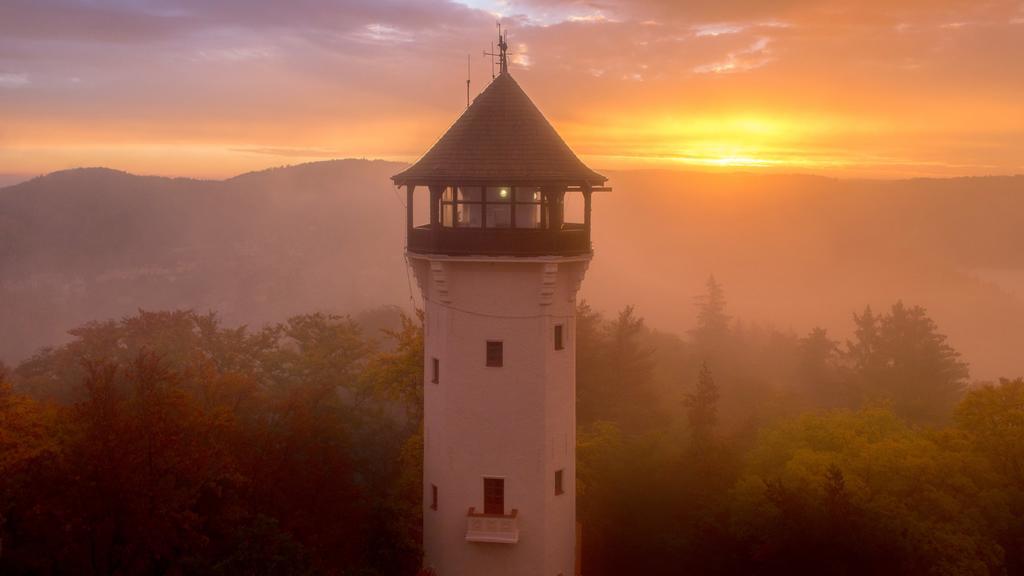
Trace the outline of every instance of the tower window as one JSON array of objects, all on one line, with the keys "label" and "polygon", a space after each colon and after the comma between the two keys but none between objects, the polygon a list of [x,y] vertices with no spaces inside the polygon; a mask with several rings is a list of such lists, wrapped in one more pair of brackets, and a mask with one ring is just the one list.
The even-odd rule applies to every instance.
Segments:
[{"label": "tower window", "polygon": [[563,470],[560,469],[555,472],[555,495],[561,495],[564,493],[563,476]]},{"label": "tower window", "polygon": [[491,367],[503,367],[503,341],[487,341],[486,346],[486,366]]},{"label": "tower window", "polygon": [[438,510],[438,490],[437,486],[432,484],[431,487],[431,504],[430,508],[433,510]]},{"label": "tower window", "polygon": [[564,330],[563,325],[559,324],[554,326],[554,346],[555,350],[564,350]]},{"label": "tower window", "polygon": [[435,357],[436,358],[432,358],[432,370],[431,383],[439,383],[439,359]]},{"label": "tower window", "polygon": [[500,478],[484,478],[484,513],[491,515],[504,515],[504,498],[505,492],[504,483],[504,479]]}]

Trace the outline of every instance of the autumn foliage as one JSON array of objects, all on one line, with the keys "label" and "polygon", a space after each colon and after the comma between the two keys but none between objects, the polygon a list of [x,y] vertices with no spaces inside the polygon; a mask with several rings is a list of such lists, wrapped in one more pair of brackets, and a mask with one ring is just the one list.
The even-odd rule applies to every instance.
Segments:
[{"label": "autumn foliage", "polygon": [[[144,313],[120,321],[88,325],[76,332],[77,340],[62,348],[44,351],[22,365],[13,377],[34,395],[16,394],[8,382],[0,390],[0,572],[99,574],[186,573],[190,574],[411,573],[417,565],[418,474],[405,468],[407,446],[420,424],[406,415],[418,413],[387,385],[372,380],[375,375],[414,370],[420,360],[406,364],[408,348],[385,352],[350,319],[321,315],[302,316],[254,333],[222,328],[215,317],[188,312]],[[403,347],[418,339],[417,326],[410,321],[396,334]]]},{"label": "autumn foliage", "polygon": [[[1014,574],[1024,568],[1024,379],[969,384],[967,365],[922,308],[897,303],[881,313],[867,309],[852,316],[851,338],[841,343],[819,328],[804,336],[743,324],[728,313],[724,287],[713,280],[697,303],[697,326],[684,337],[651,330],[633,307],[609,318],[581,303],[574,332],[578,370],[577,514],[583,528],[583,563],[585,574]],[[355,318],[310,313],[256,330],[224,327],[215,315],[190,312],[149,312],[79,327],[67,345],[41,351],[12,370],[0,366],[0,574],[415,574],[421,565],[423,318],[385,310]]]}]

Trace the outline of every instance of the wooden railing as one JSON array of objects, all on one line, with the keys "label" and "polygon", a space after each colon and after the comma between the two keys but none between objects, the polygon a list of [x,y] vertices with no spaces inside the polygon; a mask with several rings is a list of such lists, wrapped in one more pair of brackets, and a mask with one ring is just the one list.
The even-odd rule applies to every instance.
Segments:
[{"label": "wooden railing", "polygon": [[580,255],[589,253],[591,249],[589,231],[581,224],[565,224],[561,230],[502,228],[434,228],[423,226],[409,229],[407,247],[410,252],[428,254],[467,255],[502,255],[525,256],[560,255]]}]

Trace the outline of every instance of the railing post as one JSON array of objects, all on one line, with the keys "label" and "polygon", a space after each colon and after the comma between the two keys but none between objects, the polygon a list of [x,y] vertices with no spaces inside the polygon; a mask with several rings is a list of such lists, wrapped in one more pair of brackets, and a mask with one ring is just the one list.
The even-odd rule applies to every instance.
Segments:
[{"label": "railing post", "polygon": [[407,230],[407,237],[415,225],[413,221],[414,213],[414,206],[413,202],[415,185],[410,184],[406,186],[406,193],[407,197],[406,204]]},{"label": "railing post", "polygon": [[561,236],[564,219],[564,202],[565,186],[557,187],[546,187],[542,189],[542,192],[547,199],[548,209],[548,226],[547,235],[549,240],[548,244],[550,249],[557,250],[561,247]]},{"label": "railing post", "polygon": [[431,240],[432,250],[439,250],[441,228],[441,195],[444,187],[434,185],[429,186],[430,204],[430,218]]},{"label": "railing post", "polygon": [[587,247],[591,249],[591,223],[592,201],[592,186],[588,183],[583,186],[584,206],[584,230]]}]

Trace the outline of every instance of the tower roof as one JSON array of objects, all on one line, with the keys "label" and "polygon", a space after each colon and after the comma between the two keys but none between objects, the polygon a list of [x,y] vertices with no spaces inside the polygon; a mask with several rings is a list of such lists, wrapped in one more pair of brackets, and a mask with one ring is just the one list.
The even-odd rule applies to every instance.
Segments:
[{"label": "tower roof", "polygon": [[473,102],[440,139],[412,166],[391,178],[396,185],[531,184],[601,185],[608,179],[587,167],[576,156],[509,73],[503,71]]}]

